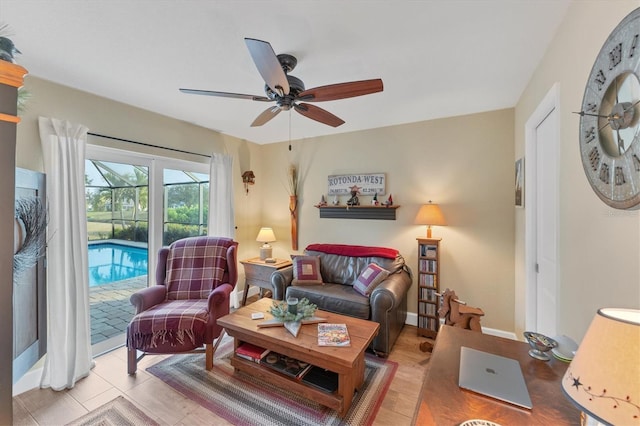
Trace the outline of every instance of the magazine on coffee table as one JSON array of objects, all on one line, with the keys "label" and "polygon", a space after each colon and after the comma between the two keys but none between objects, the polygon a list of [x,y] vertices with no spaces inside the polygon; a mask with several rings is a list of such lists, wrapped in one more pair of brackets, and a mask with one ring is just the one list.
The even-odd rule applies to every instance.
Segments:
[{"label": "magazine on coffee table", "polygon": [[351,346],[350,339],[346,324],[318,323],[318,346]]}]

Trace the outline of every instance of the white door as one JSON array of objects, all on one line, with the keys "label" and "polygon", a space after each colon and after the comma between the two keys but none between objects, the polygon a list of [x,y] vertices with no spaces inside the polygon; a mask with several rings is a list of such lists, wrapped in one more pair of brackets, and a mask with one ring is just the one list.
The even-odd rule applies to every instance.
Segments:
[{"label": "white door", "polygon": [[538,267],[537,286],[537,318],[536,331],[549,336],[556,336],[556,328],[557,260],[557,249],[556,244],[557,238],[556,207],[557,193],[557,141],[555,137],[557,128],[555,108],[537,128],[536,146],[537,156],[536,172],[537,180],[536,197],[537,263]]},{"label": "white door", "polygon": [[558,169],[559,135],[557,92],[555,85],[527,123],[528,133],[526,150],[528,191],[525,202],[527,226],[526,242],[527,248],[527,282],[526,301],[527,311],[526,328],[549,336],[555,336],[557,332],[556,322],[557,318],[558,252]]}]

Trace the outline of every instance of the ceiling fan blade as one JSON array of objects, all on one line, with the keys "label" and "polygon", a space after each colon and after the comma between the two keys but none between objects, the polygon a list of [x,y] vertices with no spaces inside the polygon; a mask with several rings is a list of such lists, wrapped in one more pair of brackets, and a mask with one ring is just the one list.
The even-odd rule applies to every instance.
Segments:
[{"label": "ceiling fan blade", "polygon": [[279,106],[274,106],[269,108],[264,111],[252,122],[251,127],[255,127],[264,125],[266,123],[276,116],[276,115],[280,113],[281,109]]},{"label": "ceiling fan blade", "polygon": [[179,88],[180,92],[188,94],[205,95],[209,96],[222,97],[245,99],[257,101],[269,102],[274,100],[267,97],[253,95],[232,93],[226,92],[212,91],[195,89],[191,89]]},{"label": "ceiling fan blade", "polygon": [[309,102],[329,101],[360,96],[383,91],[383,83],[381,79],[366,80],[335,84],[313,88],[300,92],[297,99]]},{"label": "ceiling fan blade", "polygon": [[273,91],[283,96],[289,94],[289,84],[285,73],[272,47],[269,42],[248,38],[244,39],[254,62],[259,72],[266,83]]},{"label": "ceiling fan blade", "polygon": [[300,104],[294,104],[294,107],[297,112],[306,117],[322,123],[333,127],[337,127],[345,123],[343,120],[336,116],[321,108],[311,104],[302,103]]}]

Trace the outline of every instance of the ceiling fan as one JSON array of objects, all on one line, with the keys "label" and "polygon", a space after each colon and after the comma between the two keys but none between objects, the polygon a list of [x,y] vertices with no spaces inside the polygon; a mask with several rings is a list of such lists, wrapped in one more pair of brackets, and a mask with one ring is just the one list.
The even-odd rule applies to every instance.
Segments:
[{"label": "ceiling fan", "polygon": [[306,90],[303,81],[298,78],[288,74],[297,64],[297,60],[294,56],[287,54],[276,55],[270,43],[255,39],[245,38],[246,45],[255,64],[266,84],[264,89],[266,96],[262,96],[214,91],[179,88],[182,93],[212,96],[245,99],[262,102],[276,102],[275,106],[270,107],[261,113],[252,123],[252,127],[264,125],[282,111],[293,109],[304,116],[333,127],[337,127],[344,124],[344,120],[321,108],[306,102],[316,102],[329,101],[365,95],[383,91],[383,84],[381,79],[375,79],[349,82],[327,85]]}]

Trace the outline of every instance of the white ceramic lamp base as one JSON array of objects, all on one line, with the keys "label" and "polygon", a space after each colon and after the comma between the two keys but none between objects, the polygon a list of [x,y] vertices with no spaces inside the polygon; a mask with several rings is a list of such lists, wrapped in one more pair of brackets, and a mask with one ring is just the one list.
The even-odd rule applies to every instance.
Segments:
[{"label": "white ceramic lamp base", "polygon": [[260,247],[260,260],[265,260],[272,257],[272,248],[270,245],[266,244]]}]

